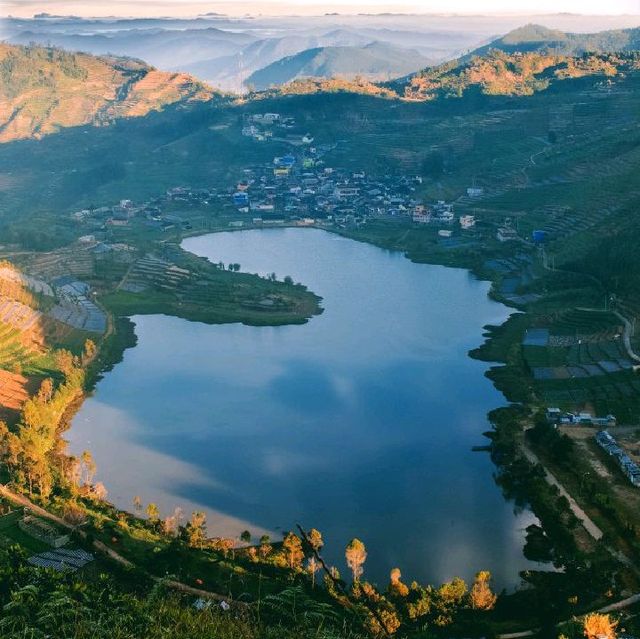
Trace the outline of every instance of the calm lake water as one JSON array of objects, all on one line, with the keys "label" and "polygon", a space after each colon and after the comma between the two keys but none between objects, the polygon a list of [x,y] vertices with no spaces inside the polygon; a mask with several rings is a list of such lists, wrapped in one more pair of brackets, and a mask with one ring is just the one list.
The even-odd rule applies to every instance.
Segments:
[{"label": "calm lake water", "polygon": [[391,567],[400,566],[406,580],[443,581],[457,575],[470,579],[477,569],[490,569],[500,587],[518,584],[518,571],[533,565],[523,557],[524,528],[535,520],[531,512],[514,513],[514,505],[505,501],[493,479],[494,468],[487,453],[471,452],[471,446],[487,443],[480,434],[487,429],[486,412],[505,401],[484,376],[487,364],[469,359],[467,352],[481,343],[484,324],[504,322],[510,311],[487,297],[489,285],[473,278],[467,271],[412,263],[401,255],[316,230],[280,229],[213,234],[184,241],[184,247],[215,262],[240,262],[243,271],[292,277],[323,297],[324,313],[301,326],[255,328],[241,325],[212,326],[164,316],[134,316],[139,342],[98,385],[95,395],[85,402],[68,434],[73,452],[91,448],[112,502],[131,510],[133,495],[158,503],[166,515],[179,505],[187,513],[199,508],[207,512],[209,534],[238,536],[243,529],[277,535],[298,523],[319,528],[325,536],[328,557],[344,570],[343,547],[354,535],[363,539],[369,551],[365,577],[384,582]]}]

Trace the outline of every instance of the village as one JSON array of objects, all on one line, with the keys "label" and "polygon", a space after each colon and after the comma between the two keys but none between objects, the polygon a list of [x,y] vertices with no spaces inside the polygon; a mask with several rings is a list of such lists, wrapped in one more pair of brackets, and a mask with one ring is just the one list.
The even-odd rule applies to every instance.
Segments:
[{"label": "village", "polygon": [[[162,195],[141,204],[123,198],[118,204],[72,212],[71,219],[90,231],[82,236],[81,241],[94,245],[91,250],[95,253],[127,251],[127,244],[104,241],[109,231],[131,226],[135,219],[143,220],[145,228],[152,230],[188,232],[194,230],[194,222],[187,213],[190,209],[215,207],[215,213],[230,228],[288,225],[305,226],[317,225],[322,227],[340,229],[358,228],[373,218],[403,218],[417,225],[431,225],[439,227],[438,236],[443,239],[452,237],[454,230],[469,231],[476,226],[476,217],[468,213],[457,215],[453,204],[442,200],[426,203],[420,193],[423,180],[420,176],[398,175],[373,176],[361,171],[350,171],[343,168],[330,166],[324,157],[336,148],[339,143],[314,145],[312,136],[284,133],[295,125],[290,119],[275,113],[249,115],[242,130],[243,135],[258,141],[280,140],[289,146],[290,152],[273,158],[271,162],[245,168],[234,184],[225,188],[195,188],[179,186],[169,189]],[[496,237],[499,241],[520,239],[508,223],[499,228]],[[467,189],[466,199],[482,197],[483,189],[473,186]]]}]

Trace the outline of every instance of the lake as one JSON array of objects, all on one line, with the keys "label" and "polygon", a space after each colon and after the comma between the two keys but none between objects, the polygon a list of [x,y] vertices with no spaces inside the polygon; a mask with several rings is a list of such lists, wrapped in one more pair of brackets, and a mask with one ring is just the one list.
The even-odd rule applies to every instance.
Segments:
[{"label": "lake", "polygon": [[199,508],[207,513],[209,535],[238,536],[243,529],[278,536],[298,524],[322,530],[327,546],[325,554],[344,571],[343,548],[353,536],[363,539],[369,552],[364,577],[384,583],[391,567],[400,566],[405,580],[439,582],[459,575],[469,580],[478,569],[491,569],[498,587],[511,587],[519,582],[518,571],[534,565],[522,555],[525,527],[537,520],[529,511],[516,512],[493,481],[495,469],[487,453],[472,452],[472,446],[488,443],[481,435],[488,427],[486,413],[505,401],[484,376],[488,364],[470,359],[467,351],[482,344],[483,325],[503,323],[511,310],[487,297],[489,286],[464,270],[412,263],[403,256],[315,229],[276,229],[218,233],[184,240],[183,248],[216,262],[240,262],[243,271],[292,277],[322,297],[323,313],[302,326],[252,327],[237,324],[212,326],[164,316],[134,316],[138,344],[98,383],[95,394],[84,403],[67,435],[74,453],[90,448],[96,460],[99,474],[115,504],[131,511],[133,495],[158,503],[165,515],[178,505],[187,513]]}]

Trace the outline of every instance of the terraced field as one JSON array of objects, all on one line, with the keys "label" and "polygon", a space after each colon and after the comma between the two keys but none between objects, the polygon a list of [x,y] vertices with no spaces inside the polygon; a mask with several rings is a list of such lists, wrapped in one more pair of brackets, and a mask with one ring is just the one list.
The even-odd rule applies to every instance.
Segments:
[{"label": "terraced field", "polygon": [[6,371],[21,371],[29,369],[37,362],[42,354],[32,347],[26,346],[24,336],[22,332],[10,324],[4,322],[0,322],[0,368]]},{"label": "terraced field", "polygon": [[121,283],[118,287],[121,290],[135,293],[139,293],[153,287],[162,290],[175,291],[180,284],[188,280],[191,274],[188,269],[181,268],[170,262],[150,254],[136,261]]},{"label": "terraced field", "polygon": [[16,411],[20,409],[29,396],[27,387],[28,379],[22,375],[4,370],[0,370],[0,414],[4,415],[8,411]]},{"label": "terraced field", "polygon": [[570,410],[578,408],[592,408],[600,414],[612,413],[623,419],[629,419],[640,407],[640,379],[633,370],[637,363],[629,356],[622,338],[624,328],[616,315],[610,312],[576,309],[546,319],[545,327],[541,325],[545,318],[537,318],[538,325],[525,333],[522,346],[523,357],[536,389],[546,403]]}]

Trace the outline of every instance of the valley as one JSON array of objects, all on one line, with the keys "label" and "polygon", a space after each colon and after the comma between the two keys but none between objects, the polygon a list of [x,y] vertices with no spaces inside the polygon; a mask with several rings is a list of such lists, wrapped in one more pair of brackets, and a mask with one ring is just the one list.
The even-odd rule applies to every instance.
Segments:
[{"label": "valley", "polygon": [[[637,377],[637,244],[639,71],[632,32],[585,39],[555,31],[529,28],[502,38],[494,48],[390,82],[313,77],[242,97],[222,96],[192,79],[132,102],[128,96],[106,121],[95,115],[62,122],[50,117],[21,134],[7,126],[7,143],[0,145],[0,224],[3,232],[0,352],[4,373],[0,393],[6,425],[5,479],[60,516],[77,506],[87,532],[157,578],[165,571],[192,585],[202,581],[216,595],[259,602],[264,569],[270,593],[279,592],[290,573],[313,601],[316,592],[294,549],[295,524],[322,526],[331,565],[341,564],[338,548],[352,536],[367,537],[371,580],[382,585],[389,569],[399,564],[410,579],[445,582],[441,589],[392,582],[382,600],[358,590],[316,596],[329,606],[355,605],[369,621],[384,610],[414,637],[419,617],[432,628],[505,632],[555,624],[626,598],[638,591],[640,500],[629,469],[596,444],[594,424],[610,426],[630,460],[636,460],[640,389]],[[105,60],[30,47],[9,52],[64,70],[42,96],[75,95],[83,64],[103,65]],[[486,613],[471,607],[456,578],[483,568],[506,590]],[[187,506],[195,516],[181,528],[173,507]],[[126,75],[164,73],[127,62]],[[582,51],[614,41],[623,51]],[[205,541],[201,511],[205,511],[214,537]],[[636,624],[633,600],[624,622]]]}]

